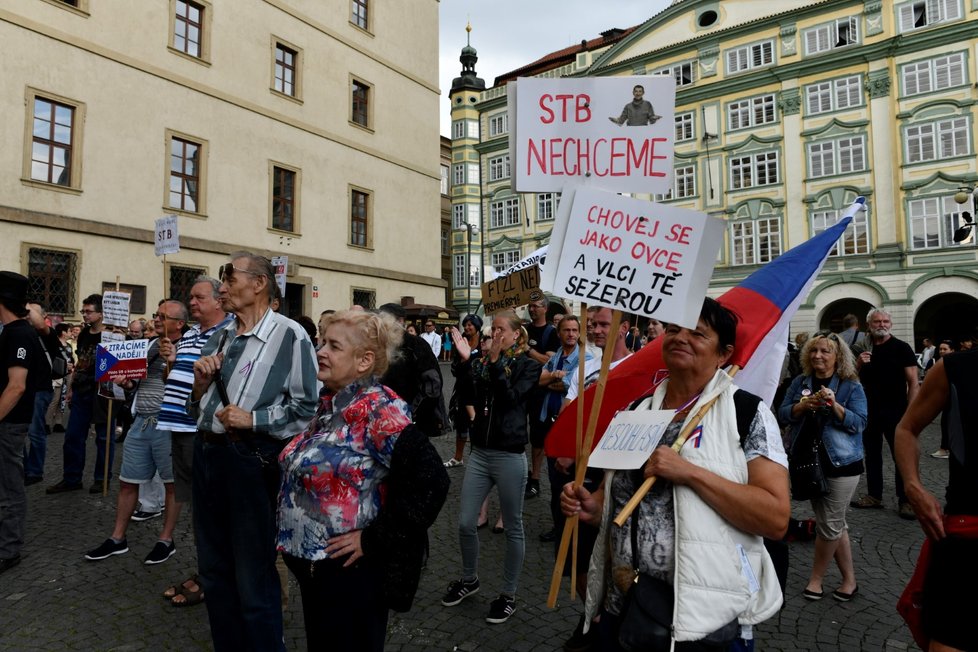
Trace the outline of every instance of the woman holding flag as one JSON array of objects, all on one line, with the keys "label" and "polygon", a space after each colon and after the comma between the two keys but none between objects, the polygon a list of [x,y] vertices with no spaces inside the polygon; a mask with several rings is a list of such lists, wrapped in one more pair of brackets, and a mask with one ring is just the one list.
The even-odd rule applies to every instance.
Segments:
[{"label": "woman holding flag", "polygon": [[[650,396],[634,403],[631,409],[672,411],[672,419],[655,451],[641,470],[606,473],[604,483],[593,493],[568,483],[560,499],[564,513],[601,528],[591,561],[585,623],[600,612],[599,634],[601,650],[669,650],[674,638],[679,650],[721,649],[741,635],[741,626],[754,625],[775,614],[783,599],[773,565],[761,537],[781,539],[786,529],[790,512],[785,454],[774,415],[757,397],[737,389],[723,369],[734,350],[736,317],[713,299],[706,299],[695,329],[669,325],[663,335],[662,353],[669,375]],[[659,479],[622,527],[609,527],[609,521],[626,504],[645,479],[654,476]],[[702,419],[678,453],[671,447],[687,424],[701,415]]]}]

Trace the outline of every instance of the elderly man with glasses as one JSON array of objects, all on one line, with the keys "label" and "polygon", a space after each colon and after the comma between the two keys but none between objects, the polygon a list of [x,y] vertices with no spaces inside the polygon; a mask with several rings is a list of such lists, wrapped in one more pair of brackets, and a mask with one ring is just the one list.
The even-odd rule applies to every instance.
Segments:
[{"label": "elderly man with glasses", "polygon": [[101,493],[106,468],[105,461],[105,445],[109,446],[108,470],[110,478],[114,457],[114,423],[108,423],[108,399],[98,396],[95,365],[96,349],[102,338],[102,333],[107,329],[103,322],[101,294],[91,294],[83,300],[81,314],[85,327],[77,336],[76,351],[77,358],[69,387],[68,398],[71,408],[63,446],[63,480],[47,488],[46,493],[55,494],[82,489],[82,477],[85,465],[86,443],[91,425],[95,425],[97,462],[94,466],[94,481],[90,488],[90,493]]},{"label": "elderly man with glasses", "polygon": [[129,393],[134,393],[133,404],[134,418],[125,442],[122,465],[120,469],[120,483],[114,527],[110,537],[85,555],[86,560],[96,561],[128,552],[126,530],[137,504],[139,486],[151,481],[157,471],[164,484],[166,514],[159,540],[143,561],[148,565],[162,563],[176,552],[173,533],[179,511],[174,508],[173,475],[171,453],[171,439],[169,433],[158,428],[158,418],[164,394],[167,360],[159,353],[162,338],[172,342],[180,339],[189,316],[185,305],[179,301],[168,300],[161,303],[154,317],[156,331],[162,335],[150,343],[147,353],[147,377],[141,380],[126,380],[118,383]]},{"label": "elderly man with glasses", "polygon": [[317,364],[311,338],[299,324],[269,309],[275,292],[274,271],[268,259],[248,252],[238,252],[220,269],[222,307],[233,315],[233,320],[213,333],[194,365],[194,380],[190,403],[191,413],[197,416],[198,431],[193,458],[193,515],[196,534],[200,584],[205,594],[215,651],[248,650],[284,650],[281,590],[275,565],[276,509],[280,478],[278,455],[285,443],[305,428],[315,411],[317,400]]}]

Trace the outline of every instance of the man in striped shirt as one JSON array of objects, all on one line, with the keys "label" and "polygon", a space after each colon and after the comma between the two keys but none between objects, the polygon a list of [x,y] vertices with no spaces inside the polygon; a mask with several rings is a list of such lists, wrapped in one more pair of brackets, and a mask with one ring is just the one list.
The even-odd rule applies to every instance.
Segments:
[{"label": "man in striped shirt", "polygon": [[276,504],[280,481],[277,456],[284,444],[308,425],[317,405],[316,373],[317,365],[311,340],[301,325],[269,309],[275,291],[274,270],[267,258],[239,251],[221,269],[221,294],[225,309],[235,316],[229,324],[213,333],[195,364],[191,408],[197,416],[198,430],[194,452],[193,507],[201,585],[204,590],[215,651],[250,649],[284,651],[280,583],[275,567]]},{"label": "man in striped shirt", "polygon": [[[193,365],[200,356],[202,348],[215,331],[229,324],[231,317],[223,310],[220,292],[221,281],[204,275],[197,277],[191,289],[189,305],[191,318],[197,323],[175,344],[165,339],[160,343],[160,355],[170,363],[170,372],[167,378],[158,424],[159,430],[170,430],[174,485],[174,510],[178,513],[191,500],[193,452],[197,423],[187,412],[187,402],[192,390],[194,378]],[[167,591],[174,606],[199,603],[203,595],[197,580],[195,574]]]}]

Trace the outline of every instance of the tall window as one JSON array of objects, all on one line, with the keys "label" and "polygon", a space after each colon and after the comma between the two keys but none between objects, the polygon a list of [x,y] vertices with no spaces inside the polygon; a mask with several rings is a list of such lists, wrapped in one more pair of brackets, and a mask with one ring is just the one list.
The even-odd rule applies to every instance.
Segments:
[{"label": "tall window", "polygon": [[727,52],[727,69],[728,73],[736,73],[767,65],[772,64],[774,60],[773,53],[773,41],[766,41],[761,43],[740,47]]},{"label": "tall window", "polygon": [[774,93],[734,102],[728,105],[728,129],[733,130],[756,126],[775,121],[775,98]]},{"label": "tall window", "polygon": [[513,226],[519,224],[519,197],[512,197],[504,200],[490,203],[490,227],[495,228]]},{"label": "tall window", "polygon": [[907,64],[901,67],[901,73],[904,95],[909,96],[960,86],[967,82],[964,54],[960,52],[924,61]]},{"label": "tall window", "polygon": [[809,175],[813,178],[863,171],[866,167],[865,140],[862,135],[846,138],[810,143],[808,147],[808,153]]},{"label": "tall window", "polygon": [[441,231],[440,250],[442,256],[446,256],[449,254],[450,234],[448,229],[443,228]]},{"label": "tall window", "polygon": [[297,51],[280,43],[276,43],[275,48],[274,79],[274,89],[279,92],[292,97],[297,97],[297,65],[298,55]]},{"label": "tall window", "polygon": [[30,179],[65,186],[73,186],[71,178],[75,108],[71,106],[36,96],[33,103],[33,130]]},{"label": "tall window", "polygon": [[909,163],[923,162],[943,159],[966,155],[970,153],[970,134],[967,117],[959,117],[906,127],[904,131],[905,135],[906,158]]},{"label": "tall window", "polygon": [[449,166],[442,164],[440,170],[440,194],[445,195],[449,194]]},{"label": "tall window", "polygon": [[681,167],[675,169],[674,184],[675,198],[686,198],[695,196],[696,192],[695,165],[689,165]]},{"label": "tall window", "polygon": [[[868,222],[867,211],[858,211],[843,234],[830,251],[830,256],[837,256],[869,254]],[[812,229],[813,235],[817,235],[838,223],[842,211],[831,210],[812,213]]]},{"label": "tall window", "polygon": [[730,159],[730,188],[735,189],[742,189],[779,183],[778,164],[778,152],[769,152]]},{"label": "tall window", "polygon": [[369,203],[370,197],[369,193],[352,188],[351,195],[351,227],[350,244],[354,246],[363,247],[368,247],[368,237]]},{"label": "tall window", "polygon": [[465,164],[455,164],[453,167],[453,185],[465,185]]},{"label": "tall window", "polygon": [[738,220],[730,223],[731,260],[733,265],[754,265],[769,262],[781,253],[780,219],[775,217],[750,220]]},{"label": "tall window", "polygon": [[960,246],[975,246],[974,230],[965,241],[958,243],[953,242],[953,233],[963,222],[960,216],[963,207],[955,202],[952,195],[944,197],[930,197],[908,201],[908,208],[911,236],[911,248],[916,250]]},{"label": "tall window", "polygon": [[803,34],[806,55],[811,55],[854,44],[859,43],[858,22],[858,17],[848,17],[806,30]]},{"label": "tall window", "polygon": [[459,230],[465,228],[466,224],[465,216],[466,212],[466,208],[465,204],[456,204],[452,206],[453,215],[452,226],[454,230]]},{"label": "tall window", "polygon": [[683,113],[677,113],[674,118],[675,122],[675,141],[691,140],[694,136],[694,112],[685,112]]},{"label": "tall window", "polygon": [[465,138],[466,128],[465,121],[463,120],[452,121],[452,139],[455,140]]},{"label": "tall window", "polygon": [[489,182],[509,178],[511,174],[510,167],[510,156],[507,154],[505,155],[489,159]]},{"label": "tall window", "polygon": [[271,224],[273,229],[294,232],[296,228],[296,197],[297,175],[295,171],[273,165],[272,172],[272,207]]},{"label": "tall window", "polygon": [[862,105],[863,101],[861,78],[859,74],[838,79],[811,84],[805,87],[805,96],[807,113],[811,115]]},{"label": "tall window", "polygon": [[546,221],[554,219],[559,195],[552,193],[539,193],[537,196],[537,221]]},{"label": "tall window", "polygon": [[351,22],[362,29],[367,30],[369,26],[368,17],[368,0],[351,0]]},{"label": "tall window", "polygon": [[170,156],[169,207],[184,211],[196,213],[201,212],[199,200],[201,144],[188,140],[176,137],[172,137],[170,141]]},{"label": "tall window", "polygon": [[369,128],[369,113],[370,87],[365,83],[358,80],[353,80],[351,85],[352,93],[352,101],[351,118],[352,122],[361,126]]},{"label": "tall window", "polygon": [[173,47],[179,51],[196,58],[202,58],[202,52],[204,17],[205,6],[189,0],[175,0]]},{"label": "tall window", "polygon": [[489,117],[489,136],[494,137],[508,133],[508,114],[504,112],[493,115]]},{"label": "tall window", "polygon": [[29,283],[28,296],[44,305],[50,314],[73,315],[76,308],[75,301],[75,289],[77,274],[77,256],[76,252],[31,247],[28,251],[28,266],[27,275]]},{"label": "tall window", "polygon": [[906,32],[961,18],[960,0],[917,0],[899,5],[898,9],[900,32]]},{"label": "tall window", "polygon": [[453,258],[453,288],[466,287],[467,267],[467,254],[456,254]]}]

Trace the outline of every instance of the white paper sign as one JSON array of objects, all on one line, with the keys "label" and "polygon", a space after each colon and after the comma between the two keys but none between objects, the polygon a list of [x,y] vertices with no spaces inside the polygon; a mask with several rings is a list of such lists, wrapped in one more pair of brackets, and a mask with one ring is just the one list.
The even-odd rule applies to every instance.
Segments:
[{"label": "white paper sign", "polygon": [[154,251],[157,256],[177,253],[180,251],[178,227],[176,215],[171,214],[155,220],[155,234]]},{"label": "white paper sign", "polygon": [[621,192],[664,193],[671,188],[673,175],[675,82],[672,76],[647,76],[562,78],[557,79],[521,78],[517,80],[518,91],[509,98],[510,124],[516,124],[515,134],[511,134],[515,188],[521,192],[557,192],[569,183],[594,186]]},{"label": "white paper sign", "polygon": [[[637,314],[688,327],[695,327],[722,240],[724,223],[701,212],[648,202],[590,188],[581,188],[574,193],[572,206],[568,212],[558,210],[558,219],[566,219],[568,224],[555,227],[541,288],[561,297]],[[553,246],[560,236],[560,252],[555,252]]]},{"label": "white paper sign", "polygon": [[103,293],[103,323],[107,325],[114,326],[127,327],[129,323],[130,309],[130,294],[125,292],[109,291]]},{"label": "white paper sign", "polygon": [[671,410],[640,410],[636,411],[620,411],[613,419],[588,460],[588,467],[620,470],[641,468],[658,445],[667,427],[675,416],[675,412]]},{"label": "white paper sign", "polygon": [[279,256],[271,258],[271,263],[275,271],[275,279],[282,297],[285,298],[287,272],[288,260],[288,256]]}]

